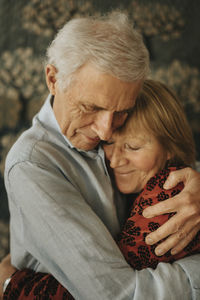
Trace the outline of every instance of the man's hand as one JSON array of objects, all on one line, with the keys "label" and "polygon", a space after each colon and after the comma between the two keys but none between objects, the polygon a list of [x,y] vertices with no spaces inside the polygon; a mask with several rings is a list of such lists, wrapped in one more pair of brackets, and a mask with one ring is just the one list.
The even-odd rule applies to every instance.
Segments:
[{"label": "man's hand", "polygon": [[10,254],[8,255],[1,261],[0,266],[0,300],[3,299],[3,285],[6,279],[10,277],[11,277],[11,275],[17,270],[11,265]]},{"label": "man's hand", "polygon": [[146,237],[146,243],[150,245],[154,244],[162,239],[169,237],[157,247],[156,246],[155,252],[158,256],[162,255],[171,249],[171,254],[173,255],[179,253],[194,237],[200,229],[200,174],[190,168],[183,168],[185,169],[178,170],[171,173],[170,174],[164,185],[164,189],[169,189],[176,186],[179,182],[183,182],[185,187],[180,193],[172,198],[166,200],[153,206],[144,209],[143,214],[144,217],[149,218],[167,213],[176,212],[176,214],[172,217],[168,221],[155,231],[150,234]]}]

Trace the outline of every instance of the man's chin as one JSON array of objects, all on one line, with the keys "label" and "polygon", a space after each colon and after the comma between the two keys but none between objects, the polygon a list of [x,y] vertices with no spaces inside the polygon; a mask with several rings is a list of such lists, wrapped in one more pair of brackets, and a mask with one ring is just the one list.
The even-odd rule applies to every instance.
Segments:
[{"label": "man's chin", "polygon": [[100,142],[100,139],[96,137],[94,138],[92,138],[81,132],[78,133],[80,134],[77,134],[70,138],[70,142],[74,145],[73,146],[79,149],[84,151],[88,151],[93,150],[97,148]]},{"label": "man's chin", "polygon": [[85,151],[89,151],[94,150],[98,147],[99,143],[100,142],[95,141],[97,142],[93,143],[95,142],[91,143],[75,142],[71,141],[71,142],[75,148],[76,147],[78,149]]},{"label": "man's chin", "polygon": [[88,151],[94,150],[98,147],[99,143],[98,141],[97,143],[90,145],[85,145],[80,148],[81,150]]}]

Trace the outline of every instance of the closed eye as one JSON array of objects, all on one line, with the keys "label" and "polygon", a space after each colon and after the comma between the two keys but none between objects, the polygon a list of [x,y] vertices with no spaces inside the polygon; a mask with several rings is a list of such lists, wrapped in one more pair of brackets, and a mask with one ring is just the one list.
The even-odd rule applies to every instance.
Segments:
[{"label": "closed eye", "polygon": [[142,148],[139,146],[132,146],[126,143],[125,142],[124,147],[127,151],[128,150],[132,151],[136,151]]},{"label": "closed eye", "polygon": [[114,116],[120,117],[126,114],[128,115],[128,112],[126,111],[121,111],[113,113],[116,115]]},{"label": "closed eye", "polygon": [[114,143],[114,141],[102,141],[102,145],[105,146],[103,145],[107,146],[115,144]]},{"label": "closed eye", "polygon": [[115,116],[120,117],[124,115],[128,115],[127,116],[133,111],[133,108],[132,108],[125,110],[121,111],[117,111],[115,112]]}]

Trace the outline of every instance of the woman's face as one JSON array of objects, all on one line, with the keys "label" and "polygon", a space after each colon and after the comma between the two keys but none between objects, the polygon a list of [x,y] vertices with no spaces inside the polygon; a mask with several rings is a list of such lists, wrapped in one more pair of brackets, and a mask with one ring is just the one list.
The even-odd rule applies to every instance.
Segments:
[{"label": "woman's face", "polygon": [[162,146],[154,136],[148,133],[144,130],[138,130],[134,135],[114,133],[109,141],[104,145],[104,149],[107,160],[110,162],[110,166],[113,170],[116,183],[118,188],[121,192],[126,194],[131,193],[136,193],[141,191],[149,179],[153,176],[165,166],[167,159],[170,158],[168,153],[164,150]]}]

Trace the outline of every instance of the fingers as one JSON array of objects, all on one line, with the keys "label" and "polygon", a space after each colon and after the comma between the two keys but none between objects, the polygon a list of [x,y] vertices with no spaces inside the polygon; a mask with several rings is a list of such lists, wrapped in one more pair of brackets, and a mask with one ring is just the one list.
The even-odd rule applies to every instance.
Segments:
[{"label": "fingers", "polygon": [[173,234],[179,230],[180,229],[178,224],[176,221],[175,217],[177,217],[176,215],[169,219],[169,220],[156,230],[148,235],[147,236],[145,240],[146,243],[150,245],[152,245],[163,239],[167,237],[171,234]]},{"label": "fingers", "polygon": [[195,236],[199,229],[195,228],[189,233],[187,235],[184,228],[183,228],[169,237],[162,243],[158,246],[156,247],[155,252],[156,255],[159,256],[163,255],[171,249],[171,254],[173,255],[177,254],[184,249]]},{"label": "fingers", "polygon": [[185,236],[186,237],[181,240],[180,241],[176,246],[172,248],[171,253],[173,255],[174,255],[182,251],[193,239],[199,230],[198,228],[194,228]]},{"label": "fingers", "polygon": [[199,214],[200,210],[200,202],[196,195],[194,197],[189,191],[185,190],[182,190],[181,192],[173,197],[156,204],[148,207],[143,210],[143,216],[146,218],[150,218],[167,213],[178,212],[184,211],[185,215],[189,217],[193,214]]},{"label": "fingers", "polygon": [[[185,169],[178,170],[170,173],[167,181],[169,184],[166,188],[171,188],[172,186],[177,185],[180,181],[184,181],[185,186],[183,190],[177,195],[173,197],[163,201],[157,204],[144,209],[143,214],[144,217],[149,218],[166,213],[176,212],[180,212],[184,207],[195,212],[200,214],[200,174],[190,168],[183,168]],[[187,211],[184,212],[187,214]]]},{"label": "fingers", "polygon": [[173,249],[172,253],[173,255],[181,251],[193,238],[200,228],[199,220],[198,216],[195,217],[186,222],[182,227],[181,225],[183,220],[178,220],[180,221],[176,222],[176,214],[175,216],[171,218],[168,222],[164,224],[159,228],[155,231],[147,236],[145,240],[147,244],[151,245],[168,236],[169,228],[170,226],[171,234],[166,240],[156,247],[155,251],[156,255],[160,256],[164,254],[171,249]]},{"label": "fingers", "polygon": [[167,213],[175,212],[177,211],[177,207],[179,207],[181,199],[178,194],[172,198],[170,198],[154,205],[148,207],[143,210],[143,216],[146,218],[151,218],[155,216],[161,215]]},{"label": "fingers", "polygon": [[185,182],[187,177],[188,177],[192,169],[188,167],[183,169],[182,169],[171,172],[168,177],[164,185],[162,186],[166,189],[169,189],[174,187],[180,182]]},{"label": "fingers", "polygon": [[162,255],[171,249],[173,254],[180,252],[193,238],[200,228],[200,174],[199,174],[190,168],[185,168],[171,173],[168,178],[171,185],[167,187],[170,188],[175,185],[181,181],[183,181],[186,187],[177,195],[172,198],[163,201],[153,206],[146,208],[143,212],[143,216],[147,218],[152,218],[156,216],[173,212],[177,213],[164,224],[154,232],[153,232],[146,237],[146,244],[152,245],[163,239],[168,238],[157,246],[155,252],[158,256]]}]

